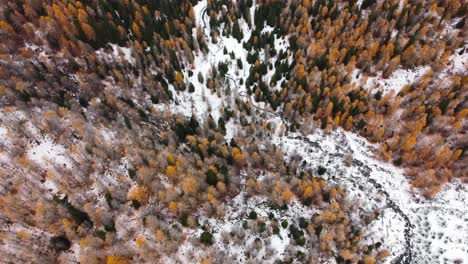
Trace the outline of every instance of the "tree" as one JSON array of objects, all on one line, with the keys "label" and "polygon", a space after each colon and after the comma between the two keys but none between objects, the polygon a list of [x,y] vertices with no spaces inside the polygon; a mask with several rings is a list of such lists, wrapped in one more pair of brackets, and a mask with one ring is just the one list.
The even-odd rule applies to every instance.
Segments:
[{"label": "tree", "polygon": [[149,195],[147,190],[146,189],[142,187],[136,186],[129,191],[128,196],[129,200],[135,200],[139,202],[139,203],[143,203],[147,200]]},{"label": "tree", "polygon": [[412,136],[410,137],[405,141],[403,146],[402,149],[403,151],[407,151],[413,147],[416,143],[417,142],[416,137]]},{"label": "tree", "polygon": [[177,215],[178,211],[178,206],[177,202],[173,201],[172,200],[169,204],[169,209],[172,214]]},{"label": "tree", "polygon": [[376,263],[374,258],[371,256],[365,256],[363,261],[364,263],[365,264],[374,264]]},{"label": "tree", "polygon": [[108,255],[107,258],[106,263],[109,264],[127,264],[129,263],[127,258],[123,256],[113,255]]},{"label": "tree", "polygon": [[281,196],[281,201],[286,204],[289,204],[291,201],[293,197],[293,194],[289,188],[286,188],[282,191]]},{"label": "tree", "polygon": [[81,26],[82,29],[89,41],[90,40],[96,40],[96,36],[94,30],[90,25],[86,23],[82,23]]},{"label": "tree", "polygon": [[208,245],[212,245],[214,241],[214,239],[211,233],[207,231],[204,231],[200,236],[200,240],[203,244]]},{"label": "tree", "polygon": [[172,178],[176,176],[177,172],[177,167],[170,165],[168,167],[167,165],[166,171],[166,175],[170,178]]},{"label": "tree", "polygon": [[218,182],[218,178],[217,174],[214,169],[209,169],[206,173],[206,181],[209,185],[216,186],[217,182]]},{"label": "tree", "polygon": [[69,240],[64,236],[55,236],[50,239],[50,244],[51,248],[57,251],[63,251],[68,250],[71,246],[71,244]]},{"label": "tree", "polygon": [[204,83],[204,79],[201,70],[198,74],[198,78],[197,76],[199,83],[203,84]]},{"label": "tree", "polygon": [[309,198],[313,196],[314,192],[313,191],[313,187],[311,186],[307,186],[304,191],[304,196],[305,198]]},{"label": "tree", "polygon": [[196,193],[198,188],[198,183],[195,177],[191,176],[185,178],[182,184],[182,188],[185,193]]},{"label": "tree", "polygon": [[176,84],[180,86],[183,85],[184,81],[184,77],[182,73],[178,71],[176,71],[175,74],[175,80]]},{"label": "tree", "polygon": [[135,36],[139,39],[143,38],[142,37],[142,35],[139,27],[137,23],[135,22],[133,22],[132,26],[132,30]]},{"label": "tree", "polygon": [[232,148],[233,159],[237,164],[242,165],[245,160],[245,155],[243,154],[239,148],[235,147]]}]

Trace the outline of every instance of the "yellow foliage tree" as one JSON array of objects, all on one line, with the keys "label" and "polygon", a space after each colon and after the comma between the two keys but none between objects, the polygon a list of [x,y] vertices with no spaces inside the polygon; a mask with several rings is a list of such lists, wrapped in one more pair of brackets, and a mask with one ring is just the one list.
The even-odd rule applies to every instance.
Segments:
[{"label": "yellow foliage tree", "polygon": [[148,192],[145,187],[136,186],[130,190],[128,194],[128,198],[131,200],[136,200],[141,203],[145,203],[148,198]]},{"label": "yellow foliage tree", "polygon": [[163,230],[161,229],[157,229],[155,233],[155,237],[160,241],[163,241],[166,237],[166,236]]},{"label": "yellow foliage tree", "polygon": [[337,218],[336,214],[330,211],[326,211],[322,213],[322,216],[325,221],[329,223],[333,223]]},{"label": "yellow foliage tree", "polygon": [[351,260],[353,256],[353,255],[350,250],[346,249],[345,251],[344,249],[341,253],[342,258],[345,260]]},{"label": "yellow foliage tree", "polygon": [[13,33],[14,31],[13,27],[11,25],[6,22],[2,20],[0,22],[0,29],[8,33]]},{"label": "yellow foliage tree", "polygon": [[364,262],[364,264],[374,264],[376,263],[374,258],[371,256],[365,256],[363,260]]},{"label": "yellow foliage tree", "polygon": [[402,148],[402,150],[406,151],[412,148],[417,142],[416,137],[412,136],[414,137],[409,137],[405,143],[404,144]]},{"label": "yellow foliage tree", "polygon": [[190,177],[185,178],[182,184],[182,188],[185,193],[194,193],[196,192],[198,188],[198,184],[196,180],[197,179],[192,176],[188,176]]},{"label": "yellow foliage tree", "polygon": [[90,25],[86,23],[82,23],[81,26],[82,29],[89,41],[90,40],[95,40],[96,38],[96,36],[94,30]]},{"label": "yellow foliage tree", "polygon": [[281,194],[281,201],[286,204],[289,204],[291,201],[293,197],[293,193],[288,189],[290,188],[285,188]]},{"label": "yellow foliage tree", "polygon": [[29,240],[31,237],[31,235],[27,230],[24,229],[20,230],[17,234],[17,238],[23,240]]},{"label": "yellow foliage tree", "polygon": [[182,85],[184,80],[184,76],[183,75],[180,71],[176,71],[175,74],[175,80],[178,85]]},{"label": "yellow foliage tree", "polygon": [[176,215],[178,211],[177,202],[173,201],[172,200],[169,204],[169,209],[172,214]]},{"label": "yellow foliage tree", "polygon": [[123,256],[113,255],[108,255],[107,258],[106,263],[109,264],[127,264],[129,263],[127,258]]},{"label": "yellow foliage tree", "polygon": [[177,174],[177,170],[176,166],[173,166],[169,165],[168,167],[167,165],[166,171],[166,175],[171,178],[173,177]]},{"label": "yellow foliage tree", "polygon": [[304,191],[304,196],[305,198],[309,198],[313,196],[313,187],[311,186],[307,186],[305,190]]},{"label": "yellow foliage tree", "polygon": [[136,37],[140,39],[141,39],[142,36],[141,33],[139,26],[138,27],[137,23],[133,22],[132,26],[132,30]]},{"label": "yellow foliage tree", "polygon": [[238,163],[242,163],[245,159],[245,155],[241,152],[241,150],[235,147],[233,147],[232,150],[233,157],[234,161]]},{"label": "yellow foliage tree", "polygon": [[173,153],[169,153],[167,159],[169,163],[169,164],[174,165],[176,164],[176,160],[174,155]]},{"label": "yellow foliage tree", "polygon": [[142,248],[144,246],[146,239],[142,236],[140,235],[136,238],[135,243],[136,247],[138,248]]}]

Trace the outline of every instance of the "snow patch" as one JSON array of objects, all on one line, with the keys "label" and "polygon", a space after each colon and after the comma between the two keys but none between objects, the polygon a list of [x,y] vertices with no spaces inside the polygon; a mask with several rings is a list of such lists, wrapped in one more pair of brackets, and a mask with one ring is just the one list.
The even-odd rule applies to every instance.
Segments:
[{"label": "snow patch", "polygon": [[56,165],[60,165],[71,169],[71,162],[67,155],[67,151],[64,147],[59,144],[55,144],[52,139],[47,137],[37,145],[32,147],[28,151],[28,158],[32,160],[45,167]]},{"label": "snow patch", "polygon": [[376,76],[373,77],[365,76],[359,70],[355,70],[352,75],[352,80],[351,82],[369,91],[376,90],[381,90],[385,94],[392,92],[393,91],[396,95],[406,85],[411,84],[422,77],[430,70],[429,66],[423,66],[412,69],[398,69],[393,72],[388,78],[383,78],[380,73]]},{"label": "snow patch", "polygon": [[[294,243],[289,236],[289,229],[281,227],[281,222],[286,221],[289,225],[293,224],[297,226],[298,218],[303,217],[309,220],[316,211],[303,205],[298,201],[294,199],[286,210],[272,209],[269,201],[267,197],[259,196],[249,197],[243,190],[227,204],[225,208],[225,215],[222,219],[210,218],[202,215],[200,219],[200,224],[208,228],[212,232],[214,240],[214,244],[207,250],[198,250],[195,244],[198,240],[203,230],[191,231],[187,231],[188,238],[179,248],[176,254],[176,260],[165,259],[171,263],[190,263],[194,261],[203,259],[210,251],[221,252],[225,260],[232,263],[250,263],[249,261],[268,263],[272,263],[276,260],[280,260],[289,255],[288,248],[290,244]],[[266,229],[262,232],[257,231],[257,223],[265,223]],[[257,220],[248,220],[248,214],[253,211],[257,214]],[[271,226],[276,224],[280,230],[278,234],[272,233]],[[232,236],[243,236],[238,241]],[[274,219],[269,218],[270,213],[273,213]]]},{"label": "snow patch", "polygon": [[135,64],[135,60],[133,56],[132,55],[132,49],[130,48],[125,47],[121,47],[115,44],[112,44],[111,46],[113,50],[113,55],[116,57],[120,57],[122,53],[124,59],[130,62],[131,64]]}]

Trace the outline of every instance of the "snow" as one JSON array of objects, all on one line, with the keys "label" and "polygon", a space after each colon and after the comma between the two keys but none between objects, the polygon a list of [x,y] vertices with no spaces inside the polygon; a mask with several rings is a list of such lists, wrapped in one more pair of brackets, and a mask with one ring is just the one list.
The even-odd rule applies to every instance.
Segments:
[{"label": "snow", "polygon": [[0,141],[1,139],[0,143],[2,143],[5,139],[6,141],[7,133],[8,132],[6,128],[0,127]]},{"label": "snow", "polygon": [[449,248],[445,253],[441,255],[439,259],[440,263],[468,263],[468,253],[466,249],[460,248]]},{"label": "snow", "polygon": [[[31,160],[35,161],[38,165],[45,167],[57,165],[69,168],[71,168],[71,161],[68,156],[68,150],[61,145],[56,143],[48,136],[43,137],[40,130],[31,122],[29,121],[29,117],[22,111],[21,111],[15,109],[7,112],[0,111],[0,118],[4,118],[6,122],[8,119],[15,120],[20,120],[24,121],[23,126],[24,130],[34,137],[29,139],[31,143],[28,148],[27,153],[27,157]],[[6,127],[0,126],[0,144],[14,144],[13,139],[12,141],[13,136],[7,134],[8,130]],[[36,113],[32,112],[33,116]],[[33,109],[34,111],[38,109]]]},{"label": "snow", "polygon": [[[201,225],[207,227],[212,231],[215,243],[210,247],[209,251],[221,252],[227,261],[234,261],[237,263],[247,263],[246,255],[250,254],[254,247],[255,239],[260,238],[264,246],[260,249],[254,250],[255,254],[250,256],[252,261],[265,263],[273,263],[273,261],[284,258],[287,254],[288,246],[294,242],[290,240],[288,228],[281,227],[281,222],[285,220],[290,224],[294,224],[297,226],[298,219],[301,217],[308,219],[317,211],[302,205],[298,200],[293,200],[288,206],[287,210],[272,209],[267,197],[259,196],[249,197],[244,190],[226,204],[225,209],[225,216],[219,219],[202,216],[199,220]],[[193,243],[198,239],[202,232],[200,229],[195,232],[186,231],[188,236],[187,240],[180,246],[176,255],[178,259],[172,261],[167,259],[168,263],[187,263],[191,262],[195,259],[199,260],[203,258],[207,252],[195,249]],[[256,221],[260,221],[266,223],[266,230],[259,233],[256,229]],[[280,234],[271,234],[270,225],[274,223],[280,227]],[[247,220],[247,216],[251,211],[255,211],[260,220]],[[243,238],[238,243],[232,237],[242,233]],[[268,216],[272,211],[277,222],[273,222]],[[244,231],[243,222],[248,221],[248,229]],[[227,234],[231,234],[229,239],[223,238]]]},{"label": "snow", "polygon": [[[386,263],[391,263],[407,250],[406,237],[410,239],[410,248],[412,255],[412,263],[444,263],[445,258],[450,259],[454,257],[450,252],[455,249],[465,252],[458,257],[462,259],[466,258],[466,249],[468,248],[468,211],[467,207],[468,197],[468,190],[463,183],[457,181],[445,185],[437,196],[431,200],[424,199],[417,191],[411,193],[409,181],[404,175],[403,170],[389,163],[381,161],[373,156],[375,146],[355,134],[341,130],[337,130],[328,135],[322,131],[318,131],[304,137],[297,134],[275,137],[274,142],[283,149],[289,158],[300,157],[300,165],[304,159],[306,165],[302,168],[315,170],[319,166],[325,167],[328,171],[322,176],[330,182],[335,182],[344,186],[352,201],[362,204],[364,210],[380,210],[380,215],[370,226],[365,236],[368,243],[382,242],[384,246],[392,251],[392,256],[386,259]],[[348,167],[343,164],[344,156],[351,152],[353,160],[352,166]]]},{"label": "snow", "polygon": [[[28,150],[27,153],[28,158],[36,162],[37,164],[46,169],[52,169],[56,166],[62,166],[65,168],[72,168],[72,162],[68,156],[68,152],[63,146],[59,144],[55,144],[50,138],[46,137],[39,144],[31,146]],[[45,188],[49,190],[51,193],[55,194],[59,193],[58,184],[52,179],[46,178],[43,183]]]},{"label": "snow", "polygon": [[265,25],[261,32],[261,34],[267,33],[271,33],[274,29],[274,28],[268,25]]},{"label": "snow", "polygon": [[123,58],[133,64],[135,63],[135,60],[133,56],[132,55],[132,49],[130,48],[125,47],[121,47],[115,44],[112,44],[113,54],[116,57],[120,57],[120,54],[123,54]]},{"label": "snow", "polygon": [[[403,170],[374,156],[376,146],[361,137],[349,132],[338,130],[326,135],[322,130],[305,136],[295,133],[282,135],[279,131],[285,121],[271,112],[265,111],[266,115],[276,128],[272,142],[283,150],[289,159],[300,159],[299,164],[306,163],[302,168],[316,170],[318,166],[323,166],[328,170],[322,177],[329,182],[345,187],[351,201],[359,204],[361,209],[351,215],[351,219],[360,219],[365,212],[374,211],[379,212],[378,216],[368,227],[364,235],[364,244],[383,243],[382,247],[391,250],[391,255],[384,263],[396,263],[403,256],[412,263],[447,263],[459,260],[467,262],[468,220],[467,213],[468,190],[460,183],[452,183],[445,185],[440,193],[432,200],[425,200],[417,191],[413,192]],[[245,36],[240,42],[231,37],[220,36],[216,44],[212,43],[210,35],[209,22],[206,12],[207,0],[198,2],[194,7],[197,25],[201,26],[208,46],[208,53],[194,51],[194,62],[183,70],[185,84],[193,83],[195,89],[193,93],[176,91],[170,84],[175,103],[153,105],[157,110],[168,110],[188,117],[194,114],[204,121],[210,114],[216,122],[221,115],[222,108],[233,104],[233,97],[240,95],[247,97],[245,85],[240,84],[241,79],[246,80],[249,75],[250,67],[246,60],[247,53],[244,49],[242,43],[250,38],[250,30],[246,22],[241,19],[240,24]],[[244,190],[224,205],[225,214],[221,219],[200,215],[200,223],[213,231],[215,243],[211,248],[199,244],[200,229],[183,229],[187,239],[180,246],[175,256],[165,256],[164,263],[187,263],[201,260],[212,251],[222,252],[226,258],[222,261],[241,263],[246,262],[245,256],[249,251],[255,239],[255,232],[248,231],[243,244],[223,240],[223,234],[238,231],[245,216],[253,208],[269,227],[267,198],[259,196],[247,198]],[[406,85],[414,83],[430,71],[430,66],[422,66],[411,69],[397,69],[387,78],[383,78],[381,71],[374,76],[366,76],[359,70],[353,71],[351,82],[369,91],[381,90],[385,94],[392,93],[396,94]],[[262,243],[269,244],[275,252],[268,252],[264,247],[254,252],[257,261],[266,262],[285,255],[291,242],[286,229],[281,229],[280,234],[262,238]],[[217,68],[220,62],[227,62],[228,70],[224,82],[216,93],[212,93],[207,87],[207,80],[210,76],[212,67]],[[449,63],[440,78],[452,73],[465,74],[467,55],[459,50],[449,58]],[[309,216],[314,212],[309,208],[305,208],[297,201],[286,211],[281,213],[280,217],[292,222],[300,216]],[[235,136],[239,128],[231,119],[226,125],[225,139],[228,141]],[[275,38],[275,49],[288,51],[288,40],[283,38]],[[353,162],[349,167],[344,164],[344,155],[351,155]],[[274,68],[262,77],[268,84],[274,72]],[[261,110],[266,109],[264,104],[253,101],[254,107]],[[236,59],[242,59],[243,69],[238,68]],[[265,26],[262,33],[271,32],[273,28]],[[198,81],[199,72],[204,77],[204,84]],[[265,50],[260,50],[259,58],[265,58]],[[189,76],[188,69],[193,70],[193,75]],[[226,92],[227,87],[231,89],[231,94]],[[230,55],[231,51],[235,55],[233,60]],[[282,82],[278,80],[276,90]],[[253,16],[255,7],[250,10]],[[401,9],[403,1],[399,1]],[[359,7],[363,1],[358,1]],[[224,48],[229,52],[224,54]],[[290,63],[293,56],[289,56]]]},{"label": "snow", "polygon": [[111,46],[114,51],[114,56],[118,57],[120,54],[121,52],[124,56],[124,59],[132,63],[132,64],[136,62],[135,61],[132,55],[132,50],[131,48],[121,47],[115,44]]},{"label": "snow", "polygon": [[[384,210],[381,215],[368,226],[364,236],[366,244],[374,244],[378,242],[383,242],[383,246],[389,248],[394,254],[394,255],[403,253],[405,248],[404,239],[404,229],[405,223],[401,216],[393,211],[389,210]],[[387,262],[391,262],[388,259]]]},{"label": "snow", "polygon": [[[285,121],[271,112],[265,110],[270,122],[274,123],[276,128],[272,142],[283,150],[290,159],[300,158],[299,164],[306,163],[302,168],[316,170],[319,165],[325,167],[328,171],[323,177],[328,181],[345,187],[351,201],[359,204],[362,208],[349,217],[353,219],[361,219],[363,213],[375,210],[379,212],[378,217],[367,227],[363,243],[368,244],[383,243],[382,248],[391,249],[391,256],[384,261],[390,263],[401,261],[400,257],[411,258],[412,263],[442,263],[447,260],[466,259],[467,237],[468,231],[466,206],[468,191],[456,184],[449,184],[432,200],[425,200],[419,193],[410,191],[410,185],[402,169],[378,159],[373,154],[376,147],[360,136],[341,130],[326,134],[320,130],[308,135],[292,134],[282,135],[280,129]],[[201,25],[208,44],[208,54],[196,53],[194,62],[192,66],[193,76],[188,77],[188,71],[183,71],[187,84],[191,81],[196,91],[192,94],[185,92],[174,93],[177,104],[168,105],[171,111],[189,116],[193,113],[204,119],[210,111],[215,121],[220,115],[220,108],[232,104],[232,98],[222,92],[212,95],[205,85],[198,82],[197,76],[200,71],[206,81],[212,66],[217,67],[219,62],[227,62],[229,68],[224,86],[230,86],[233,96],[239,95],[246,96],[245,85],[240,85],[239,80],[248,78],[250,65],[246,61],[247,52],[243,48],[242,43],[231,37],[220,36],[217,44],[213,44],[209,35],[207,16],[203,17],[207,4],[206,0],[198,3],[194,8],[197,25]],[[249,237],[242,240],[247,242],[241,245],[221,242],[224,233],[236,230],[243,215],[253,208],[259,216],[265,219],[268,227],[267,208],[261,206],[266,197],[255,197],[245,200],[245,192],[241,193],[226,204],[224,217],[220,219],[201,216],[201,223],[213,229],[216,250],[224,253],[227,261],[238,262],[247,261],[237,256],[244,256],[248,247],[253,243],[254,238]],[[353,72],[351,82],[368,90],[378,89],[385,93],[398,93],[403,87],[416,81],[430,70],[429,65],[410,69],[397,69],[387,78],[383,78],[381,72],[374,76],[363,76],[358,69]],[[211,250],[200,250],[195,246],[202,231],[187,231],[187,239],[180,247],[173,260],[165,259],[171,263],[184,263],[199,260]],[[261,262],[269,262],[262,258],[271,254],[282,256],[287,250],[290,242],[286,230],[281,229],[280,236],[273,236],[263,241],[273,247],[276,253],[268,253],[263,249],[254,252]],[[450,59],[450,66],[447,71],[462,73],[466,72],[466,53],[460,54],[456,53]],[[290,219],[312,213],[299,205],[281,216]],[[226,140],[234,138],[239,126],[232,120],[226,123]],[[289,42],[285,39],[275,39],[275,49],[287,51]],[[225,47],[243,62],[243,69],[238,69],[235,61],[222,51]],[[240,24],[244,31],[244,42],[250,38],[250,32],[244,20]],[[344,155],[352,155],[353,162],[349,168],[344,164]],[[263,78],[269,84],[275,69],[269,71]],[[266,109],[264,104],[253,101],[254,107],[261,110]],[[443,230],[445,234],[439,238],[432,238]],[[271,32],[272,28],[266,26],[262,32]],[[264,59],[265,51],[260,50],[259,57]],[[444,230],[439,223],[444,223]]]},{"label": "snow", "polygon": [[393,72],[388,78],[383,78],[380,73],[376,76],[366,76],[358,70],[355,70],[352,75],[352,80],[351,82],[369,91],[376,90],[382,90],[383,94],[389,93],[393,91],[395,95],[406,85],[411,84],[422,77],[430,70],[430,66],[423,66],[412,69],[398,69]]},{"label": "snow", "polygon": [[466,52],[466,50],[461,54],[459,53],[463,51],[461,50],[457,50],[456,53],[451,56],[450,60],[454,73],[461,74],[466,74],[468,66],[467,64],[468,60],[468,52]]},{"label": "snow", "polygon": [[361,8],[363,1],[364,0],[359,0],[357,1],[357,5],[360,9]]},{"label": "snow", "polygon": [[112,50],[110,53],[103,48],[96,51],[96,56],[97,56],[103,59],[109,63],[113,63],[112,62],[119,58],[122,60],[128,61],[130,64],[135,65],[136,61],[134,56],[132,54],[132,48],[118,46],[117,44],[109,44]]},{"label": "snow", "polygon": [[[196,15],[196,23],[201,26],[208,48],[208,53],[204,54],[198,51],[194,51],[194,60],[193,64],[182,72],[185,77],[185,84],[188,86],[191,82],[195,88],[193,93],[186,92],[179,92],[174,89],[173,85],[169,85],[171,91],[174,95],[175,104],[166,105],[162,104],[154,105],[157,110],[168,110],[174,113],[178,113],[188,117],[193,114],[205,121],[210,113],[216,123],[221,116],[221,112],[225,105],[234,105],[233,99],[238,95],[246,96],[246,89],[245,85],[240,85],[242,79],[245,82],[249,75],[251,66],[247,61],[248,52],[243,47],[243,43],[249,41],[251,34],[251,30],[244,19],[239,19],[239,25],[244,35],[243,39],[239,41],[231,36],[220,35],[216,44],[212,43],[212,39],[210,35],[209,18],[206,14],[206,10],[207,0],[198,2],[194,7],[194,11]],[[221,90],[213,94],[207,87],[207,80],[211,75],[213,65],[217,70],[219,62],[224,62],[228,64],[228,71],[225,76],[224,81],[221,85]],[[275,48],[279,54],[280,51],[288,51],[289,47],[289,42],[284,37],[279,38],[275,38]],[[263,78],[267,84],[269,83],[275,71],[275,66]],[[204,84],[198,81],[198,73],[201,73],[204,79]],[[260,50],[259,55],[260,59],[265,57],[265,50]],[[263,32],[269,32],[274,29],[266,25]],[[237,59],[242,60],[242,69],[237,66]],[[279,89],[282,80],[280,80],[273,89]],[[254,101],[254,105],[262,107],[262,104]],[[255,4],[251,9],[253,22],[253,13],[255,9]],[[188,71],[193,70],[193,75],[189,76]],[[234,53],[234,59],[231,58],[230,52]],[[292,60],[292,56],[289,56],[289,64]],[[228,54],[223,54],[226,47]],[[196,30],[193,31],[194,36],[196,39]],[[226,90],[229,88],[231,93]]]},{"label": "snow", "polygon": [[468,51],[468,44],[466,46],[455,51],[450,57],[447,64],[441,73],[439,74],[438,79],[444,82],[444,86],[439,88],[446,88],[450,87],[451,82],[450,77],[456,75],[466,76],[468,73],[468,54],[467,49]]},{"label": "snow", "polygon": [[199,25],[204,25],[204,20],[205,22],[203,15],[206,9],[207,5],[207,0],[201,0],[203,1],[199,1],[196,5],[193,6],[194,13],[196,14],[195,20],[196,18],[196,24]]},{"label": "snow", "polygon": [[[396,70],[387,78],[383,78],[381,71],[375,76],[367,76],[358,69],[354,70],[351,75],[351,83],[352,83],[369,91],[374,91],[381,90],[384,95],[393,91],[395,95],[406,85],[412,84],[420,79],[431,70],[431,66],[426,65],[413,68],[414,69],[404,69],[400,68]],[[468,63],[468,52],[466,52],[468,45],[463,48],[457,49],[450,57],[447,64],[437,77],[437,79],[443,81],[444,85],[438,87],[442,89],[449,87],[451,82],[449,78],[454,75],[466,75],[468,71],[467,61]]]},{"label": "snow", "polygon": [[[174,95],[176,104],[166,105],[160,104],[153,106],[159,110],[168,110],[189,117],[193,114],[205,121],[210,113],[216,122],[221,116],[221,111],[224,105],[230,104],[230,99],[225,95],[227,86],[238,93],[246,92],[240,84],[240,79],[244,80],[248,77],[250,65],[246,61],[247,52],[243,48],[242,43],[250,38],[250,30],[247,24],[243,19],[238,22],[244,33],[244,38],[239,42],[234,38],[220,35],[216,44],[212,43],[209,26],[205,27],[203,25],[209,25],[209,18],[206,14],[206,10],[207,0],[198,2],[194,7],[194,11],[196,15],[196,24],[202,26],[204,36],[208,47],[208,53],[204,54],[200,51],[194,51],[194,61],[192,65],[193,75],[189,76],[188,71],[191,69],[186,69],[182,72],[185,77],[185,81],[188,90],[189,83],[193,84],[195,89],[193,93],[176,91],[172,85],[169,86]],[[208,79],[211,75],[211,71],[212,67],[218,68],[220,62],[228,62],[228,71],[226,75],[219,91],[212,93],[207,86]],[[243,65],[243,69],[238,68],[236,59],[240,59]],[[204,83],[198,82],[198,74],[201,73],[204,79]],[[230,52],[234,53],[234,60],[230,57]],[[224,48],[228,50],[228,54],[224,54]],[[196,39],[196,30],[193,31],[194,36]]]},{"label": "snow", "polygon": [[[445,185],[433,200],[426,200],[417,192],[411,192],[409,182],[402,169],[380,160],[373,155],[375,146],[355,134],[341,130],[326,134],[321,130],[305,136],[298,133],[282,135],[279,130],[286,121],[265,110],[266,116],[274,115],[268,121],[275,123],[276,130],[271,141],[282,149],[290,160],[299,159],[303,169],[316,170],[318,166],[323,166],[328,170],[322,177],[331,183],[345,187],[351,201],[359,204],[361,209],[351,214],[350,219],[359,219],[368,211],[378,211],[380,215],[366,228],[363,244],[383,243],[383,247],[391,250],[392,254],[384,263],[395,263],[402,254],[412,253],[412,263],[468,263],[468,188],[462,183],[456,181]],[[227,263],[247,263],[246,255],[250,253],[252,262],[272,263],[290,254],[289,250],[294,242],[289,236],[288,228],[280,228],[279,234],[271,234],[270,226],[275,222],[268,217],[270,212],[274,212],[276,220],[297,223],[299,217],[310,218],[317,210],[303,205],[294,199],[287,210],[272,209],[267,196],[249,196],[243,189],[238,195],[221,205],[224,209],[224,215],[219,218],[200,215],[199,222],[213,232],[215,244],[208,248],[198,244],[202,229],[183,229],[186,239],[180,246],[175,256],[166,256],[163,263],[192,263],[200,260],[211,252],[222,252]],[[245,36],[240,42],[232,37],[220,36],[216,44],[212,43],[209,27],[202,27],[209,24],[206,12],[207,0],[201,0],[194,6],[196,24],[201,26],[208,45],[207,55],[194,50],[194,63],[182,71],[186,84],[192,83],[196,90],[192,93],[176,91],[173,85],[169,87],[176,103],[153,105],[156,110],[167,110],[187,116],[194,114],[203,120],[210,115],[217,121],[221,117],[224,106],[233,105],[233,98],[239,94],[247,98],[245,85],[239,83],[248,78],[251,67],[246,59],[248,53],[241,44],[250,38],[251,32],[245,20],[240,20],[241,29]],[[410,69],[397,69],[387,78],[383,78],[381,72],[374,76],[364,76],[358,69],[353,72],[351,82],[369,91],[382,90],[384,94],[397,93],[406,85],[413,83],[430,71],[429,65]],[[68,150],[49,137],[39,138],[39,131],[28,122],[25,127],[38,137],[38,143],[29,145],[26,156],[46,170],[59,166],[71,169],[73,162]],[[118,184],[116,175],[125,175],[130,163],[127,159],[121,159],[100,175],[94,174],[89,177],[102,177],[107,185],[94,184],[88,191],[100,198],[97,204],[105,203],[100,194],[105,188]],[[454,74],[467,75],[467,53],[459,49],[450,58],[447,66],[438,78],[442,79]],[[141,230],[134,215],[120,214],[116,216],[117,236],[122,239]],[[214,94],[207,87],[207,81],[213,67],[217,68],[220,62],[228,63],[228,70],[220,89]],[[119,58],[136,64],[132,49],[111,44],[112,50],[110,55],[101,50],[96,53],[106,59]],[[98,135],[103,144],[113,144],[117,133],[101,128]],[[226,123],[226,141],[235,137],[239,129],[233,119]],[[288,51],[289,44],[286,38],[276,38],[274,42],[276,51]],[[238,242],[224,238],[226,234],[244,232],[245,237]],[[43,184],[54,193],[58,192],[57,182],[47,178]],[[0,148],[8,139],[8,129],[0,125]],[[80,248],[76,242],[70,251],[64,255],[78,259]],[[253,231],[259,221],[266,223],[267,230],[263,232]],[[247,216],[253,209],[261,220],[246,220]],[[157,177],[166,189],[171,185],[160,173]],[[275,71],[274,67],[262,78],[269,83]],[[349,166],[344,164],[344,157],[350,153],[354,162]],[[261,238],[262,247],[253,250],[256,238]],[[256,109],[266,109],[265,103],[253,102]],[[265,25],[261,33],[271,33],[273,28]],[[199,72],[204,77],[204,84],[198,81]],[[248,221],[249,230],[245,231],[242,224]],[[258,57],[265,58],[265,51],[261,50]],[[46,53],[42,51],[39,58],[46,59]],[[242,61],[242,70],[237,65],[237,59]],[[133,241],[128,241],[127,246],[133,249]],[[254,21],[255,2],[251,12]],[[188,70],[193,70],[193,75],[189,76]],[[0,158],[7,157],[0,152]],[[260,182],[265,176],[258,176]],[[358,0],[358,5],[362,5],[362,0]],[[279,88],[280,80],[274,89]],[[147,238],[151,234],[142,234]],[[226,92],[229,86],[231,93]],[[232,51],[234,59],[229,55]]]},{"label": "snow", "polygon": [[51,166],[56,164],[61,165],[68,168],[71,168],[71,164],[70,160],[67,156],[67,150],[63,146],[54,143],[52,139],[47,137],[37,145],[31,147],[28,151],[28,157],[32,160],[45,167]]},{"label": "snow", "polygon": [[8,159],[6,154],[4,152],[3,154],[3,149],[6,144],[8,139],[7,135],[8,131],[6,128],[0,127],[0,162],[4,161]]},{"label": "snow", "polygon": [[233,120],[229,120],[231,121],[227,122],[225,126],[226,130],[225,140],[228,142],[233,138],[234,138],[237,132],[237,127]]}]

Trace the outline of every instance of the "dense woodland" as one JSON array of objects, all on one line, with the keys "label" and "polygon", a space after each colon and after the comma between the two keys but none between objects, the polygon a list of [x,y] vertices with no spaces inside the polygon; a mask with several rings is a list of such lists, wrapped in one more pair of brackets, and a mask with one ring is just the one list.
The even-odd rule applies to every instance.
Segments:
[{"label": "dense woodland", "polygon": [[[1,246],[8,244],[14,249],[0,250],[0,258],[10,263],[157,263],[176,254],[178,246],[188,238],[182,230],[203,230],[194,247],[210,253],[195,261],[206,263],[223,263],[225,255],[210,248],[213,241],[210,227],[199,222],[199,217],[223,218],[226,203],[242,191],[251,196],[267,196],[273,210],[286,210],[294,198],[318,213],[289,226],[294,246],[305,248],[305,253],[278,259],[278,263],[306,262],[320,263],[331,257],[338,263],[379,263],[392,249],[362,243],[362,230],[378,215],[378,211],[364,212],[359,220],[350,216],[356,206],[342,187],[330,184],[321,178],[322,169],[302,171],[298,162],[285,159],[283,153],[269,141],[274,131],[311,133],[316,129],[330,131],[340,128],[355,132],[380,145],[376,155],[405,169],[414,189],[430,199],[448,182],[454,179],[468,180],[467,130],[468,100],[467,72],[448,71],[451,55],[465,53],[467,4],[462,1],[428,1],[366,0],[362,1],[314,0],[267,1],[237,0],[207,1],[205,26],[197,24],[194,7],[200,1],[178,0],[143,1],[63,0],[0,0],[0,89],[1,125],[8,129],[8,139],[0,147],[0,176],[1,180],[0,223],[10,228],[0,229]],[[188,75],[197,75],[198,81],[214,96],[229,95],[226,72],[232,64],[213,65],[210,75],[203,76],[194,65],[195,53],[209,54],[209,43],[217,43],[221,36],[236,38],[247,52],[246,58],[232,58],[236,67],[243,69],[242,59],[250,64],[248,78],[240,81],[248,93],[234,96],[232,104],[224,106],[217,121],[212,115],[187,117],[168,111],[161,111],[155,105],[173,104],[179,94],[192,94],[195,88]],[[419,66],[430,67],[424,76],[397,93],[361,87],[353,81],[355,71],[362,75],[388,77],[398,68],[411,69]],[[46,169],[27,157],[28,146],[41,138],[43,134],[66,148],[68,164]],[[258,232],[265,239],[288,227],[273,216],[268,222],[253,213],[245,216],[247,223],[238,232]],[[226,140],[226,124],[232,120],[242,128],[231,140]],[[280,116],[284,122],[281,127],[262,118],[269,113]],[[288,40],[288,51],[275,49],[275,39]],[[58,192],[51,192],[46,184],[49,180],[57,183]],[[80,247],[79,256],[64,254],[74,246]],[[116,220],[123,215],[132,220],[131,224]],[[130,48],[131,54],[120,51],[116,47]],[[231,234],[231,239],[243,240],[241,235]],[[210,35],[204,34],[204,27],[210,28]],[[252,33],[246,38],[245,25]],[[257,106],[260,102],[266,107],[260,111]]]}]

